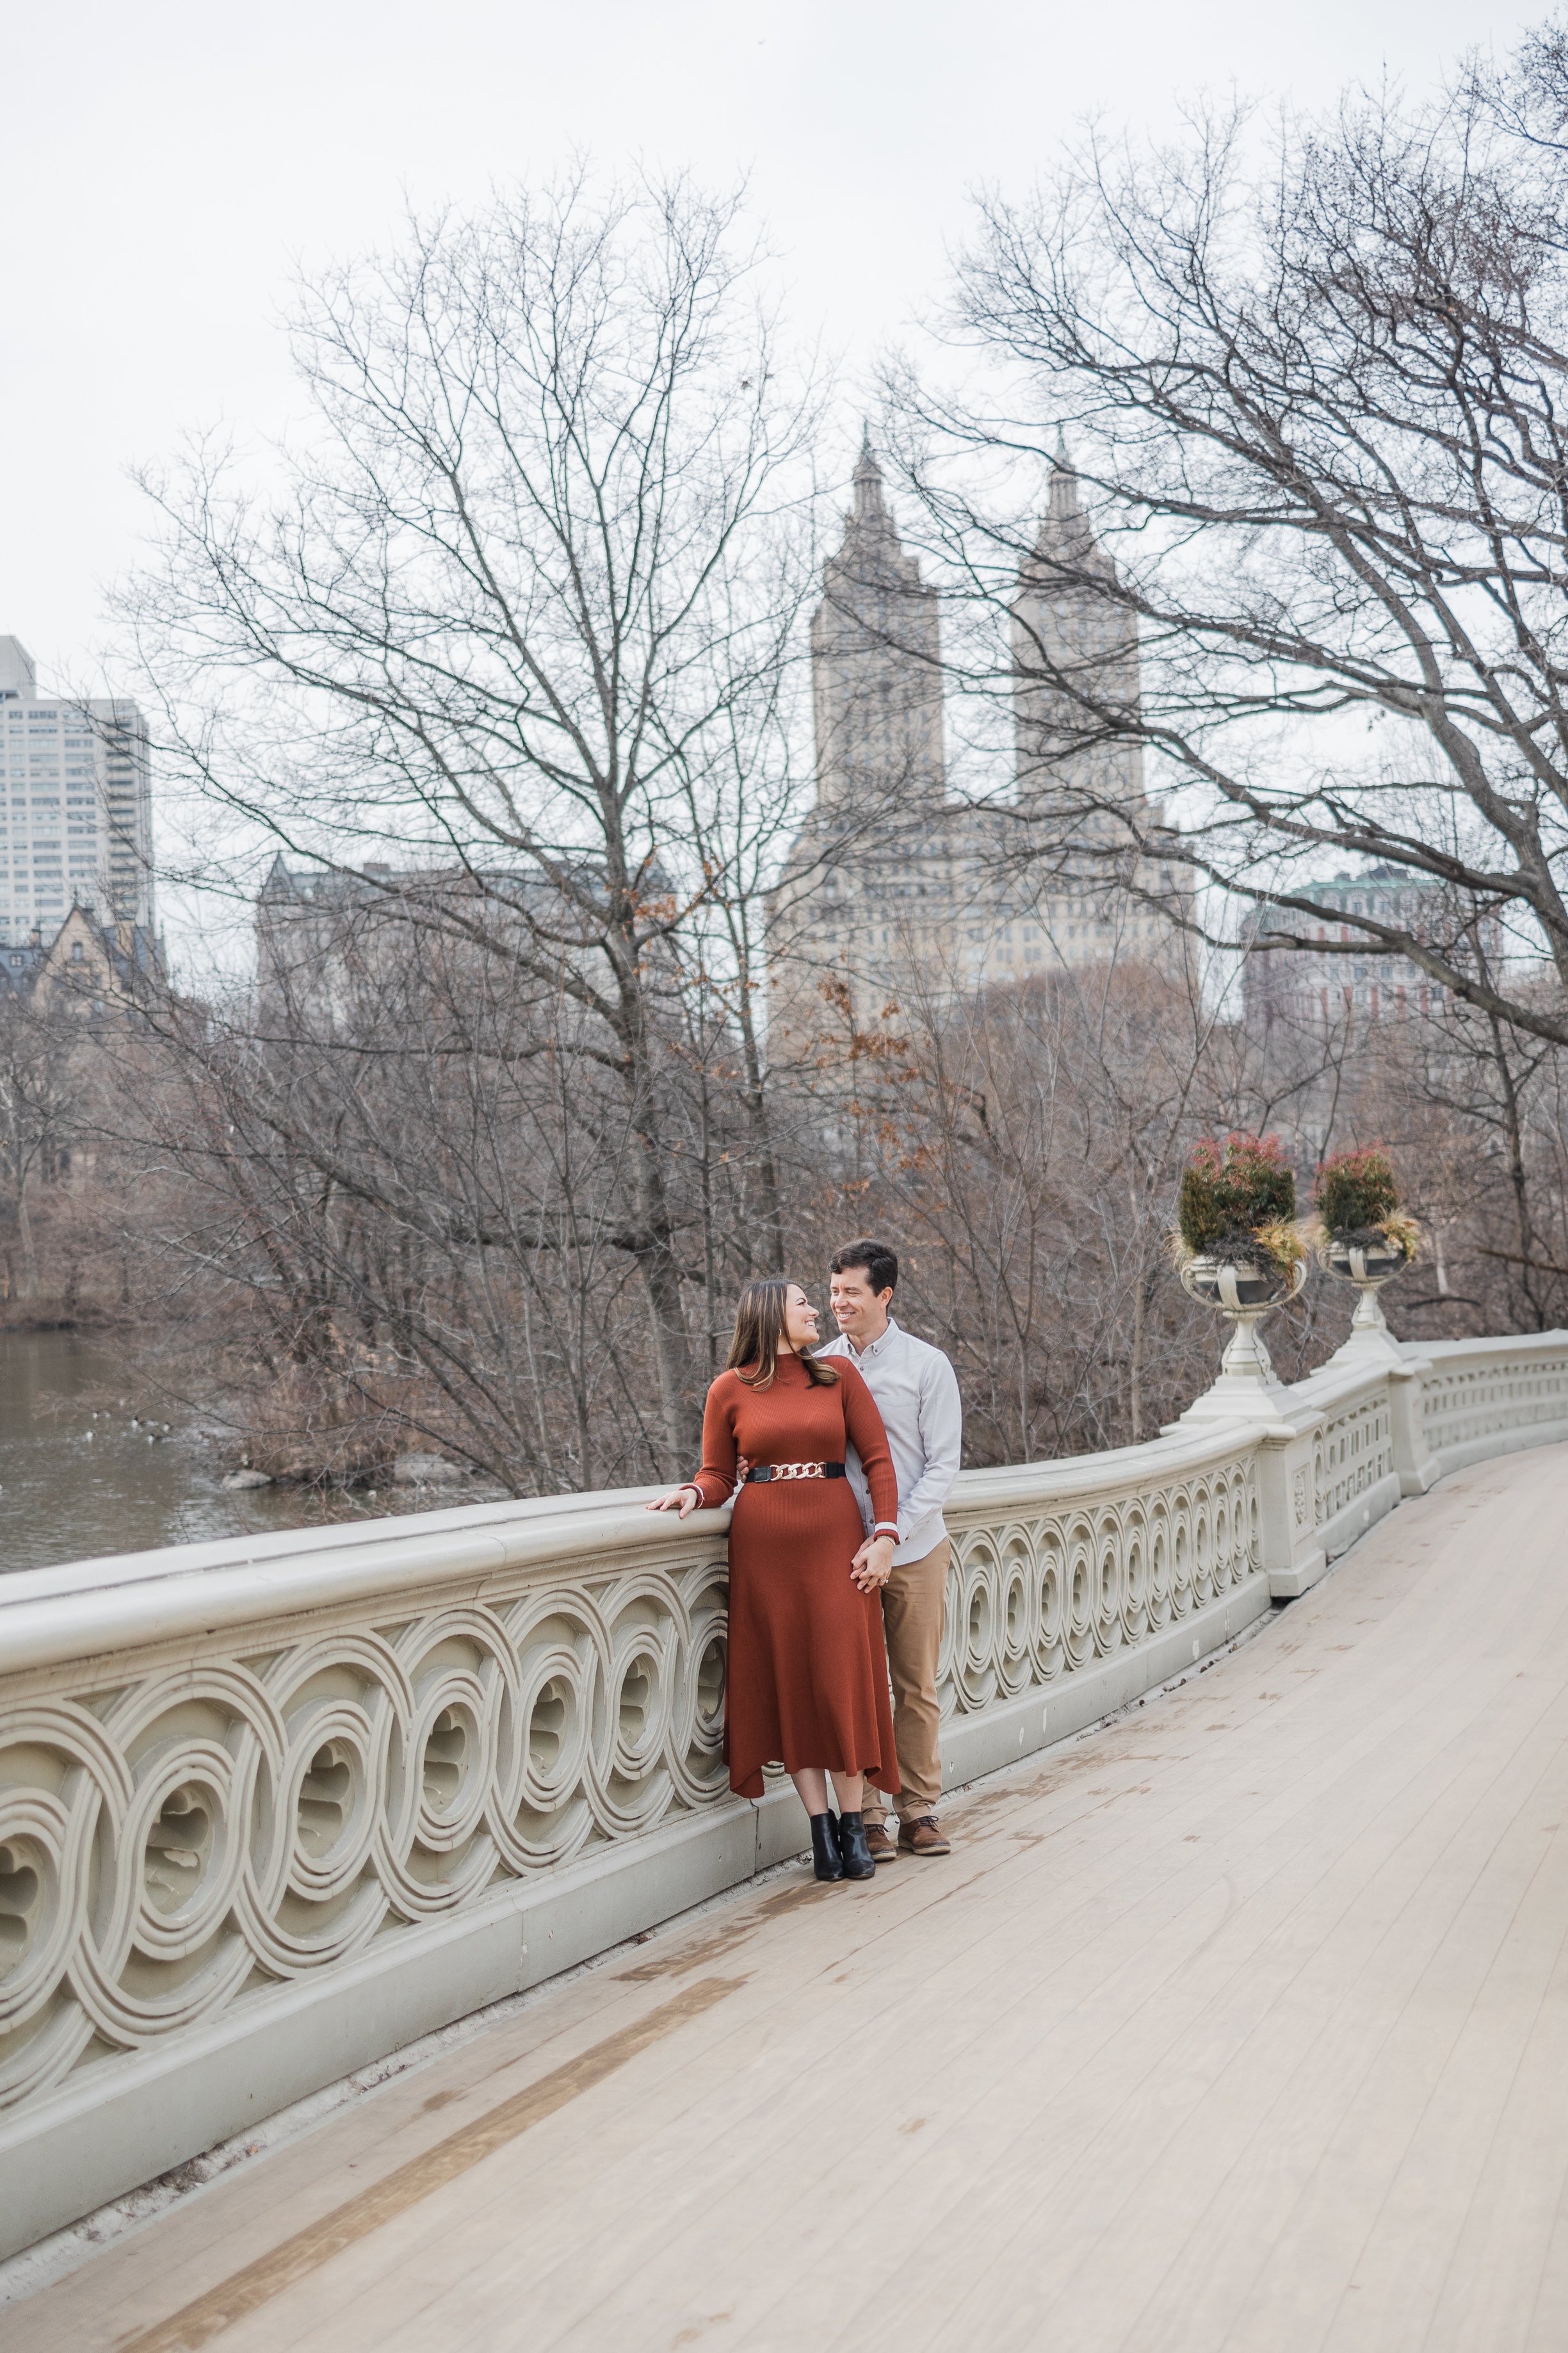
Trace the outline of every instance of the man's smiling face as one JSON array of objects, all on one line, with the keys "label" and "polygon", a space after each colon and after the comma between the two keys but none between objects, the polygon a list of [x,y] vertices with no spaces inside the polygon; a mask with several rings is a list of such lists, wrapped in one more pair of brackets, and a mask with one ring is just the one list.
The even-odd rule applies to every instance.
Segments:
[{"label": "man's smiling face", "polygon": [[893,1293],[890,1286],[879,1294],[872,1290],[867,1268],[851,1267],[831,1275],[830,1305],[839,1330],[858,1348],[878,1339],[886,1327]]}]

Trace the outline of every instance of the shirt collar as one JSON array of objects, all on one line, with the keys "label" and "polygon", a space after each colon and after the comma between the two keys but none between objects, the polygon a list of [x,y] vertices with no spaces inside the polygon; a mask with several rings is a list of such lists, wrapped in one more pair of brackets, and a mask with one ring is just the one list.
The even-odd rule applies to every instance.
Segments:
[{"label": "shirt collar", "polygon": [[854,1343],[847,1340],[852,1356],[861,1360],[874,1357],[883,1351],[900,1329],[895,1319],[889,1315],[886,1328],[877,1340],[868,1344],[864,1349],[857,1349]]}]

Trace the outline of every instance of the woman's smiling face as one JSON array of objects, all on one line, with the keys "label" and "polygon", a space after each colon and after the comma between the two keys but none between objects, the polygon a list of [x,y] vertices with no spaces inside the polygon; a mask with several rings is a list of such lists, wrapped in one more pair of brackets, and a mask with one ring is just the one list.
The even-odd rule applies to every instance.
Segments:
[{"label": "woman's smiling face", "polygon": [[790,1283],[786,1296],[784,1317],[784,1335],[797,1354],[815,1345],[818,1335],[818,1310],[808,1302],[802,1285]]}]

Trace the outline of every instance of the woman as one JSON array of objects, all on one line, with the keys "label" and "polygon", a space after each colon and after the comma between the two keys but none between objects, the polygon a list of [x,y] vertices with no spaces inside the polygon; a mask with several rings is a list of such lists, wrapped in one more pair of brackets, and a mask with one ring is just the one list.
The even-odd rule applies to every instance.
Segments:
[{"label": "woman", "polygon": [[[848,1362],[818,1363],[807,1353],[817,1340],[817,1314],[798,1284],[773,1278],[750,1282],[740,1300],[727,1367],[709,1389],[704,1418],[702,1467],[697,1478],[655,1500],[647,1508],[688,1513],[736,1497],[729,1538],[730,1617],[725,1740],[731,1789],[753,1799],[763,1794],[763,1763],[783,1757],[810,1819],[815,1872],[823,1881],[875,1876],[863,1821],[864,1778],[896,1795],[898,1780],[879,1593],[889,1577],[897,1533],[897,1482],[880,1416],[860,1374]],[[868,1539],[843,1465],[848,1443],[858,1454],[879,1518]],[[829,1773],[840,1810],[837,1828],[826,1798]]]}]

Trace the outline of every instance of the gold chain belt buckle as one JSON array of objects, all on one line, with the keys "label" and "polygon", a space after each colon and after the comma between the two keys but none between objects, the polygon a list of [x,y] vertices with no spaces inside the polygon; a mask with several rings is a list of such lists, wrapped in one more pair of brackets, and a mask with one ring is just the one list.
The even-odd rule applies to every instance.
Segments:
[{"label": "gold chain belt buckle", "polygon": [[774,1475],[787,1480],[822,1478],[824,1474],[823,1466],[820,1462],[805,1462],[776,1466]]}]

